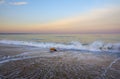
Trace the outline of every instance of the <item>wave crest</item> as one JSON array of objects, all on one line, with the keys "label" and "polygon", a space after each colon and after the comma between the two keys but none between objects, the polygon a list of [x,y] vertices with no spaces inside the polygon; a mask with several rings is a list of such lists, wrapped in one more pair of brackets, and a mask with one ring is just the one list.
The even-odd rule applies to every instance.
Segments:
[{"label": "wave crest", "polygon": [[31,46],[43,48],[49,48],[53,47],[61,49],[69,49],[78,50],[93,51],[98,51],[103,52],[101,51],[114,52],[120,52],[120,43],[105,43],[101,41],[96,41],[90,44],[85,44],[85,45],[77,41],[72,41],[71,43],[67,44],[60,43],[46,42],[35,42],[21,41],[7,40],[0,40],[0,43],[5,44],[21,45],[30,46]]}]

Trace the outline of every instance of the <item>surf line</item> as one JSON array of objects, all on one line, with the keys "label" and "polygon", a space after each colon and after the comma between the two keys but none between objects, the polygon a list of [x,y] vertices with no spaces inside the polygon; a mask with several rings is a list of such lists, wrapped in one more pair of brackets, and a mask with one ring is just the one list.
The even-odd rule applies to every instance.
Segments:
[{"label": "surf line", "polygon": [[24,52],[24,53],[12,56],[9,56],[0,58],[0,64],[6,63],[7,62],[20,60],[32,58],[34,57],[30,57],[29,54],[30,53],[32,52]]},{"label": "surf line", "polygon": [[113,62],[112,61],[109,65],[104,71],[101,75],[102,79],[105,79],[106,74],[108,71],[112,66],[114,64],[119,60],[120,60],[120,56],[119,58],[116,58]]}]

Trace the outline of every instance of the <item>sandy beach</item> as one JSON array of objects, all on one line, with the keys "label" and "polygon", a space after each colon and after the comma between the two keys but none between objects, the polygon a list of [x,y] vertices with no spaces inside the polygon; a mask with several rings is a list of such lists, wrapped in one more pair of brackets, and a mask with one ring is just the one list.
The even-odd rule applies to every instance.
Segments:
[{"label": "sandy beach", "polygon": [[[119,79],[120,77],[120,60],[114,60],[118,58],[116,56],[104,55],[98,55],[90,53],[85,53],[73,54],[73,53],[69,51],[65,52],[57,52],[51,53],[48,51],[42,52],[41,53],[39,49],[34,49],[34,51],[30,50],[27,50],[31,47],[24,48],[24,46],[6,45],[0,45],[0,54],[1,58],[7,56],[11,56],[7,58],[11,61],[1,63],[0,66],[0,78],[3,79]],[[21,57],[16,55],[18,55],[23,53],[24,52],[29,52],[31,51],[34,53],[25,54],[30,57],[32,58],[25,58],[16,60],[14,59]],[[2,59],[1,61],[3,61]]]}]

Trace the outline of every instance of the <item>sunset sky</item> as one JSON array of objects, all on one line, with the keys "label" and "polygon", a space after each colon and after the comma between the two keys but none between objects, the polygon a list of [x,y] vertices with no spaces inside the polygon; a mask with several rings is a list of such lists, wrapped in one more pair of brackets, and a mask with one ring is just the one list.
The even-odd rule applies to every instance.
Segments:
[{"label": "sunset sky", "polygon": [[0,33],[120,33],[120,0],[0,0]]}]

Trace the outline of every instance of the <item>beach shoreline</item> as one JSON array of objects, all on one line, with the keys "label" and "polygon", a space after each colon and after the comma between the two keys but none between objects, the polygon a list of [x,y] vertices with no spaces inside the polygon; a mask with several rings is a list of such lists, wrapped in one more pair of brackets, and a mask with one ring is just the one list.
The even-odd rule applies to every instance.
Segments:
[{"label": "beach shoreline", "polygon": [[[6,78],[11,79],[16,79],[14,78],[20,79],[24,78],[25,79],[57,79],[71,79],[69,78],[76,79],[80,79],[78,78],[87,79],[98,79],[104,77],[104,76],[101,76],[101,75],[110,64],[112,62],[117,58],[116,56],[104,55],[98,55],[94,53],[76,53],[76,54],[72,52],[60,52],[50,53],[48,50],[43,52],[39,51],[42,49],[34,49],[34,51],[30,49],[32,47],[27,47],[27,50],[24,46],[6,45],[2,45],[1,43],[0,48],[1,52],[2,51],[0,54],[2,55],[0,56],[7,56],[7,55],[11,56],[15,56],[21,54],[25,52],[33,52],[25,55],[33,56],[30,58],[24,59],[12,61],[6,62],[1,64],[0,67],[0,77],[4,79]],[[120,68],[119,67],[120,60],[117,61],[117,62],[113,64],[112,68],[108,69],[109,72],[106,72],[105,74],[105,78],[110,78],[110,79],[112,78],[111,74],[114,78],[112,79],[119,79],[119,69],[118,71],[116,70]],[[3,51],[4,54],[2,54]],[[15,58],[17,58],[16,56]],[[112,74],[111,73],[112,71]]]}]

